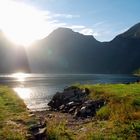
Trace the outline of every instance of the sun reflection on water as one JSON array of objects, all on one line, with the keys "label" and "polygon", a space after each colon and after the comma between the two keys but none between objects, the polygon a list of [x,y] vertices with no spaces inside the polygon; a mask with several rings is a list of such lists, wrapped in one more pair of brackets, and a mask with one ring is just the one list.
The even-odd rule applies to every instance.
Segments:
[{"label": "sun reflection on water", "polygon": [[19,97],[23,99],[27,99],[30,98],[32,91],[30,88],[26,88],[18,87],[16,88],[14,88],[14,90],[18,95]]},{"label": "sun reflection on water", "polygon": [[29,77],[29,74],[18,72],[20,73],[15,73],[10,76],[17,79],[17,81],[22,82],[24,82],[27,77]]}]

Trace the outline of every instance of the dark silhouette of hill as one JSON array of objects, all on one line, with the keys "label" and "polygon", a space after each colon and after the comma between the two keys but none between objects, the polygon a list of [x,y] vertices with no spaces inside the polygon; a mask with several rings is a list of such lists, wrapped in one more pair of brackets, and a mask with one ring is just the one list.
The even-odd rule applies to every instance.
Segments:
[{"label": "dark silhouette of hill", "polygon": [[[64,28],[59,28],[52,32],[49,36],[44,39],[39,41],[34,45],[30,48],[30,52],[31,52],[35,55],[32,55],[32,63],[31,61],[32,65],[34,63],[33,70],[37,70],[36,72],[40,71],[40,67],[41,68],[41,72],[56,73],[84,73],[93,72],[94,69],[97,69],[91,65],[94,63],[97,63],[96,58],[97,53],[100,49],[100,42],[96,40],[93,36],[86,36],[76,32],[74,32],[70,29]],[[34,62],[35,59],[38,63]]]},{"label": "dark silhouette of hill", "polygon": [[107,57],[111,59],[109,60],[113,60],[110,63],[110,69],[112,72],[121,73],[132,73],[132,72],[140,67],[140,33],[140,23],[138,23],[125,32],[115,37],[112,41],[107,43],[106,45],[108,48],[108,54],[110,55]]},{"label": "dark silhouette of hill", "polygon": [[37,42],[30,48],[29,52],[33,53],[31,60],[33,65],[33,71],[36,72],[61,73],[132,73],[136,69],[140,67],[140,30],[140,23],[135,25],[127,31],[115,37],[112,41],[108,42],[100,42],[96,40],[93,36],[89,36],[80,34],[81,33],[74,32],[70,29],[66,28],[59,28],[54,31],[47,37]]},{"label": "dark silhouette of hill", "polygon": [[45,38],[41,40],[37,41],[25,51],[24,47],[17,47],[10,42],[3,36],[2,32],[0,32],[0,57],[1,61],[0,72],[10,72],[16,70],[16,71],[22,69],[28,72],[30,69],[31,72],[46,73],[127,73],[131,73],[140,67],[140,23],[138,23],[125,32],[115,37],[112,41],[108,42],[100,42],[96,40],[93,36],[89,35],[84,35],[67,28],[59,28],[53,31],[50,35]]},{"label": "dark silhouette of hill", "polygon": [[5,36],[1,30],[0,32],[0,73],[11,73],[21,71],[30,72],[28,61],[26,55],[26,53],[24,47],[20,47],[15,45],[8,40]]}]

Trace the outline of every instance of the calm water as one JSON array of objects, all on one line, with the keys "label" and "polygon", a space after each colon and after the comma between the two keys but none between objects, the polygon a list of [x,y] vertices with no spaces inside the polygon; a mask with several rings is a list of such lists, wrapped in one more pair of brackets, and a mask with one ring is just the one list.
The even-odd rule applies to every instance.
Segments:
[{"label": "calm water", "polygon": [[39,110],[43,110],[47,109],[47,104],[50,100],[52,96],[57,92],[55,91],[62,91],[64,87],[70,86],[71,85],[75,83],[79,83],[83,84],[94,83],[92,84],[99,83],[122,83],[133,82],[137,80],[139,78],[138,77],[131,75],[118,75],[98,74],[71,74],[73,75],[63,74],[30,74],[16,73],[18,74],[0,75],[0,84],[2,84],[10,86],[24,101],[29,109],[34,110],[32,111]]}]

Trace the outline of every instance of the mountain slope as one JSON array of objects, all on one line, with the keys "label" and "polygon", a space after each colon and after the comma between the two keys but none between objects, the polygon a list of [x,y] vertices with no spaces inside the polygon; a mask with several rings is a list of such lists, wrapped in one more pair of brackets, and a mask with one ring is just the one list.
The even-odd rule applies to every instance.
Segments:
[{"label": "mountain slope", "polygon": [[[93,36],[86,36],[76,32],[74,32],[70,29],[64,28],[59,28],[50,34],[49,36],[42,40],[38,42],[33,46],[31,48],[30,52],[33,52],[34,56],[33,54],[31,60],[35,60],[35,58],[38,62],[38,64],[33,61],[32,62],[34,69],[32,70],[37,70],[36,72],[40,71],[40,66],[42,72],[46,72],[52,73],[50,72],[57,73],[85,73],[92,72],[93,70],[91,66],[94,61],[92,60],[95,60],[95,56],[96,54],[100,49],[99,47],[101,43],[96,40]],[[42,64],[39,62],[43,62]]]},{"label": "mountain slope", "polygon": [[25,51],[24,47],[18,47],[14,45],[5,38],[1,31],[0,34],[0,60],[1,58],[0,72],[11,72],[21,70],[21,71],[42,73],[122,73],[131,73],[140,67],[140,23],[138,23],[125,32],[115,37],[112,41],[108,42],[100,42],[96,40],[93,36],[89,35],[84,35],[67,28],[59,28],[53,31],[50,35],[45,38],[41,40],[37,41]]},{"label": "mountain slope", "polygon": [[128,30],[122,34],[118,36],[120,36],[126,38],[131,38],[140,39],[140,23],[138,23],[132,27]]},{"label": "mountain slope", "polygon": [[30,70],[29,71],[29,66],[25,50],[23,47],[19,47],[13,44],[8,40],[7,39],[4,35],[2,31],[0,31],[0,61],[1,59],[0,64],[0,73],[11,73],[21,71],[25,72],[29,72]]},{"label": "mountain slope", "polygon": [[[39,41],[34,45],[30,48],[29,52],[33,52],[32,58],[31,58],[33,66],[35,72],[42,71],[40,72],[59,73],[132,73],[136,69],[140,67],[139,61],[140,59],[140,40],[139,36],[140,28],[140,24],[137,24],[131,28],[127,31],[115,37],[112,41],[108,42],[100,42],[96,40],[93,36],[88,36],[80,34],[81,33],[74,32],[70,29],[64,28],[60,28],[54,31],[47,37]],[[37,60],[38,64],[32,60]]]},{"label": "mountain slope", "polygon": [[[140,32],[140,23],[138,24],[137,24],[132,27],[127,31],[121,34],[116,37],[110,42],[107,43],[108,48],[109,46],[108,53],[111,54],[113,56],[113,60],[110,65],[112,71],[119,73],[132,73],[134,70],[139,68],[140,66]],[[108,57],[111,59],[111,56]],[[115,69],[113,69],[114,67]],[[116,69],[116,71],[114,70]]]}]

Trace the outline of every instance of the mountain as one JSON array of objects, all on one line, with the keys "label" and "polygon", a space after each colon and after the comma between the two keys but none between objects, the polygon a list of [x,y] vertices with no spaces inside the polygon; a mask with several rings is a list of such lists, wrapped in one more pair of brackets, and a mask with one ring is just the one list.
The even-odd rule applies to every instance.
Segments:
[{"label": "mountain", "polygon": [[29,52],[32,52],[34,55],[31,56],[32,71],[35,72],[61,73],[131,73],[140,67],[139,59],[140,61],[140,23],[138,23],[125,32],[115,37],[112,41],[108,42],[100,42],[96,40],[93,36],[88,35],[83,35],[77,32],[72,31],[71,29],[65,28],[59,28],[54,31],[47,37],[37,42],[30,48]]},{"label": "mountain", "polygon": [[84,35],[67,28],[59,28],[53,31],[50,35],[45,38],[41,40],[36,41],[33,45],[29,47],[25,50],[24,47],[19,47],[13,44],[9,41],[8,41],[1,31],[0,34],[0,57],[1,63],[0,68],[0,72],[4,72],[6,73],[20,71],[40,73],[118,73],[123,74],[123,73],[127,74],[132,72],[140,67],[140,22],[129,29],[125,32],[117,36],[109,42],[100,42],[96,40],[93,36],[89,35]]},{"label": "mountain", "polygon": [[[59,28],[54,31],[47,37],[42,40],[39,41],[34,45],[30,48],[29,52],[31,52],[35,55],[30,56],[32,61],[31,64],[33,64],[32,68],[33,72],[39,72],[41,67],[41,72],[56,73],[86,73],[93,72],[93,68],[92,66],[93,62],[97,63],[95,60],[96,52],[97,54],[100,49],[100,47],[99,47],[101,43],[94,38],[95,37],[89,35],[87,36],[81,34],[77,32],[73,32],[71,29],[65,28]],[[33,61],[36,60],[36,62]]]},{"label": "mountain", "polygon": [[125,32],[115,37],[112,41],[107,43],[106,45],[109,49],[108,48],[109,58],[112,59],[113,57],[113,61],[111,61],[110,66],[110,70],[116,73],[132,73],[134,70],[139,68],[140,66],[140,32],[140,23],[138,23]]},{"label": "mountain", "polygon": [[140,39],[140,23],[137,24],[132,27],[127,31],[124,33],[118,36],[120,36],[126,38],[131,38]]},{"label": "mountain", "polygon": [[26,54],[25,49],[22,47],[17,46],[10,42],[5,36],[1,30],[0,33],[0,73],[11,73],[21,71],[29,72],[30,70],[29,71],[29,66]]}]

